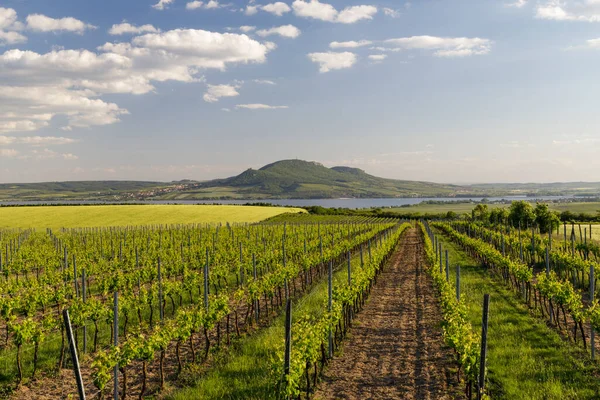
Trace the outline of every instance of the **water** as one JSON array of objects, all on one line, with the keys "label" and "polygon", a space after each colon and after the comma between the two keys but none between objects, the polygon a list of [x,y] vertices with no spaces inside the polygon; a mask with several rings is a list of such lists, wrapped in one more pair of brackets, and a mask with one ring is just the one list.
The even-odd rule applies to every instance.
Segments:
[{"label": "water", "polygon": [[[177,200],[137,201],[131,202],[137,204],[185,204],[189,205],[200,204],[226,204],[269,203],[280,206],[304,207],[309,206],[320,206],[328,208],[347,208],[351,209],[368,208],[379,208],[398,207],[418,204],[424,201],[437,201],[444,202],[459,201],[463,202],[467,201],[480,202],[484,197],[478,197],[464,198],[359,198],[337,199],[284,199],[262,200]],[[92,204],[122,204],[125,202],[95,201],[0,201],[1,205],[35,205],[50,204],[54,205],[58,204],[63,205]],[[521,200],[534,201],[539,200],[543,201],[552,200],[571,199],[573,196],[540,196],[536,197],[518,196],[506,196],[502,197],[487,197],[486,200],[490,202],[503,200],[510,201]]]}]

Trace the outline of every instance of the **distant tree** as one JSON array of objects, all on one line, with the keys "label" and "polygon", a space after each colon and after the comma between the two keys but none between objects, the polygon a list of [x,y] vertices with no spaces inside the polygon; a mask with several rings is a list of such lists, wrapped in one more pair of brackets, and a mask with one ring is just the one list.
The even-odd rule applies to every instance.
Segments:
[{"label": "distant tree", "polygon": [[509,209],[509,213],[508,218],[512,226],[517,227],[520,225],[523,227],[526,227],[533,224],[535,220],[535,215],[533,211],[533,208],[530,203],[522,200],[512,202]]},{"label": "distant tree", "polygon": [[508,218],[509,213],[507,209],[505,208],[495,208],[491,210],[490,215],[490,222],[494,224],[502,224],[506,222]]},{"label": "distant tree", "polygon": [[539,227],[541,233],[546,233],[557,228],[560,224],[560,219],[557,213],[550,210],[548,204],[544,203],[537,203],[534,210],[535,218],[535,222]]},{"label": "distant tree", "polygon": [[446,214],[445,219],[450,220],[454,220],[458,218],[458,214],[456,212],[452,211],[448,211]]},{"label": "distant tree", "polygon": [[478,204],[472,211],[472,219],[476,221],[487,222],[489,221],[490,212],[489,211],[488,205],[484,204]]}]

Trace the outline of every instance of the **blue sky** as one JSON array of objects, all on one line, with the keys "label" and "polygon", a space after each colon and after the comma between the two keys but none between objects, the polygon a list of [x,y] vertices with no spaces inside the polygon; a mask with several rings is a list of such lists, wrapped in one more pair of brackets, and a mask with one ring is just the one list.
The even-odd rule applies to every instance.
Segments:
[{"label": "blue sky", "polygon": [[600,0],[416,1],[225,1],[5,0],[0,5],[0,182],[17,182],[101,179],[169,180],[222,178],[281,159],[294,158],[318,161],[328,166],[349,165],[383,177],[447,182],[600,181],[600,126],[598,69],[600,65]]}]

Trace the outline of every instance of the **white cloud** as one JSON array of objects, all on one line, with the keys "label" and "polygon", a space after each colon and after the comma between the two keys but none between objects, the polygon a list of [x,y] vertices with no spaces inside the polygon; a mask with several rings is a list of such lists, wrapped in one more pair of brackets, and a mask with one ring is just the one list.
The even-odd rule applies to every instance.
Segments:
[{"label": "white cloud", "polygon": [[27,29],[39,32],[46,32],[63,31],[72,32],[80,34],[83,34],[86,29],[95,29],[96,27],[90,24],[85,23],[77,19],[70,17],[56,19],[39,14],[32,14],[27,16]]},{"label": "white cloud", "polygon": [[375,6],[363,5],[348,7],[341,11],[338,15],[336,21],[341,23],[350,24],[357,22],[364,19],[373,19],[373,15],[377,14],[377,9]]},{"label": "white cloud", "polygon": [[321,3],[317,0],[303,1],[305,0],[295,0],[292,4],[294,12],[297,16],[316,19],[333,22],[339,13],[337,11],[331,4]]},{"label": "white cloud", "polygon": [[259,84],[276,85],[276,83],[275,82],[271,80],[261,79],[254,79],[253,82]]},{"label": "white cloud", "polygon": [[281,16],[285,13],[291,12],[291,8],[285,3],[281,2],[276,2],[274,3],[268,4],[261,7],[262,10],[268,12],[277,16]]},{"label": "white cloud", "polygon": [[9,158],[16,157],[19,153],[17,150],[13,149],[0,149],[0,157],[4,157]]},{"label": "white cloud", "polygon": [[600,0],[545,0],[542,2],[537,4],[536,9],[536,18],[552,20],[577,21],[596,22],[600,22]]},{"label": "white cloud", "polygon": [[17,44],[26,42],[27,38],[23,35],[17,32],[11,31],[7,32],[3,31],[0,30],[0,46]]},{"label": "white cloud", "polygon": [[330,43],[329,47],[333,49],[344,48],[356,48],[366,46],[372,44],[372,41],[366,40],[361,40],[359,41],[353,41],[339,42],[335,41]]},{"label": "white cloud", "polygon": [[504,4],[508,7],[521,8],[525,6],[527,4],[528,0],[517,0],[512,3],[510,3]]},{"label": "white cloud", "polygon": [[[107,43],[99,48],[99,53],[83,50],[56,50],[41,55],[32,51],[9,50],[0,55],[0,102],[2,109],[0,116],[0,133],[20,131],[34,131],[47,126],[53,116],[64,116],[68,124],[60,129],[67,130],[78,127],[86,127],[116,123],[129,112],[116,104],[102,100],[102,95],[114,93],[143,94],[154,90],[153,83],[166,81],[193,82],[203,81],[202,69],[222,69],[231,64],[261,63],[265,61],[267,53],[275,47],[271,42],[261,43],[242,34],[220,33],[189,29],[180,29],[161,33],[152,33],[134,37],[130,43]],[[39,118],[42,113],[51,118]]]},{"label": "white cloud", "polygon": [[217,102],[220,98],[225,97],[235,97],[239,95],[239,93],[236,89],[240,86],[228,85],[211,85],[209,84],[206,92],[203,97],[204,101],[209,102]]},{"label": "white cloud", "polygon": [[217,0],[209,0],[205,7],[207,9],[214,9],[222,7]]},{"label": "white cloud", "polygon": [[271,109],[286,109],[290,107],[286,106],[274,106],[263,104],[257,103],[253,103],[255,104],[241,104],[234,106],[237,108],[248,109],[252,110]]},{"label": "white cloud", "polygon": [[0,145],[19,144],[24,144],[33,146],[50,145],[62,145],[74,143],[77,141],[71,138],[59,137],[44,137],[38,136],[28,137],[24,137],[4,136],[0,135]]},{"label": "white cloud", "polygon": [[251,26],[243,25],[245,26],[240,26],[239,29],[242,32],[247,33],[252,31],[256,29],[256,27],[255,26]]},{"label": "white cloud", "polygon": [[382,9],[385,15],[393,18],[396,18],[400,16],[400,12],[391,8],[387,8],[387,7]]},{"label": "white cloud", "polygon": [[457,38],[450,38],[427,36],[415,36],[384,40],[389,45],[396,46],[400,49],[413,49],[434,50],[434,55],[440,57],[457,57],[486,54],[490,51],[492,42],[488,39],[476,38],[467,38],[463,37]]},{"label": "white cloud", "polygon": [[152,8],[159,10],[163,10],[169,8],[167,7],[175,1],[173,0],[159,0],[157,4],[152,5]]},{"label": "white cloud", "polygon": [[250,16],[256,14],[258,11],[258,6],[247,5],[245,12],[246,15]]},{"label": "white cloud", "polygon": [[230,112],[232,110],[228,108],[221,108],[222,111],[226,112]]},{"label": "white cloud", "polygon": [[23,29],[23,24],[17,20],[17,12],[13,9],[0,7],[0,46],[17,44],[26,42],[27,38],[23,35],[17,32]]},{"label": "white cloud", "polygon": [[278,27],[272,27],[274,28],[260,30],[256,32],[259,36],[264,37],[276,34],[284,37],[291,38],[295,38],[299,36],[301,32],[298,28],[292,25],[285,25]]},{"label": "white cloud", "polygon": [[153,33],[161,31],[153,26],[154,25],[147,24],[140,26],[135,26],[125,22],[113,25],[108,32],[111,35],[135,34],[139,34],[148,32]]},{"label": "white cloud", "polygon": [[201,9],[201,8],[206,9],[215,9],[225,7],[225,6],[220,4],[217,0],[209,0],[206,4],[202,1],[194,0],[195,1],[188,2],[186,5],[186,9],[190,10]]},{"label": "white cloud", "polygon": [[377,9],[375,6],[367,5],[350,6],[345,8],[339,12],[331,5],[326,3],[321,3],[317,0],[312,0],[308,1],[302,0],[296,0],[292,3],[292,7],[296,15],[301,17],[317,19],[325,21],[349,24],[357,22],[364,19],[372,19],[373,15],[377,13]]},{"label": "white cloud", "polygon": [[194,0],[196,1],[188,2],[186,5],[186,9],[191,10],[197,9],[202,7],[203,3],[204,5],[203,1]]},{"label": "white cloud", "polygon": [[357,59],[356,54],[349,52],[325,52],[323,53],[312,53],[308,54],[308,58],[313,62],[317,63],[321,66],[319,70],[322,74],[328,72],[332,70],[343,69],[352,67],[356,63]]},{"label": "white cloud", "polygon": [[[76,160],[80,158],[72,153],[59,153],[55,151],[46,148],[42,150],[33,150],[31,153],[35,159],[40,160],[60,158],[67,160]],[[28,156],[22,156],[25,159],[30,157]]]},{"label": "white cloud", "polygon": [[387,55],[385,54],[377,54],[375,55],[369,55],[368,58],[373,61],[380,62],[386,59],[387,57]]}]

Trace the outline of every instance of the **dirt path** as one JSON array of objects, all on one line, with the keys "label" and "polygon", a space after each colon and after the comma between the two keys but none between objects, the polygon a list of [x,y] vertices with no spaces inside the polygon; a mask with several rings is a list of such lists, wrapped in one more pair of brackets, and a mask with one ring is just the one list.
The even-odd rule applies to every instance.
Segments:
[{"label": "dirt path", "polygon": [[454,375],[450,370],[453,366],[450,350],[444,347],[440,322],[442,318],[437,305],[431,281],[423,268],[424,260],[422,241],[417,229],[413,227],[403,237],[399,248],[384,271],[380,275],[367,303],[355,322],[341,355],[332,360],[315,395],[315,399],[448,399],[461,397]]}]

